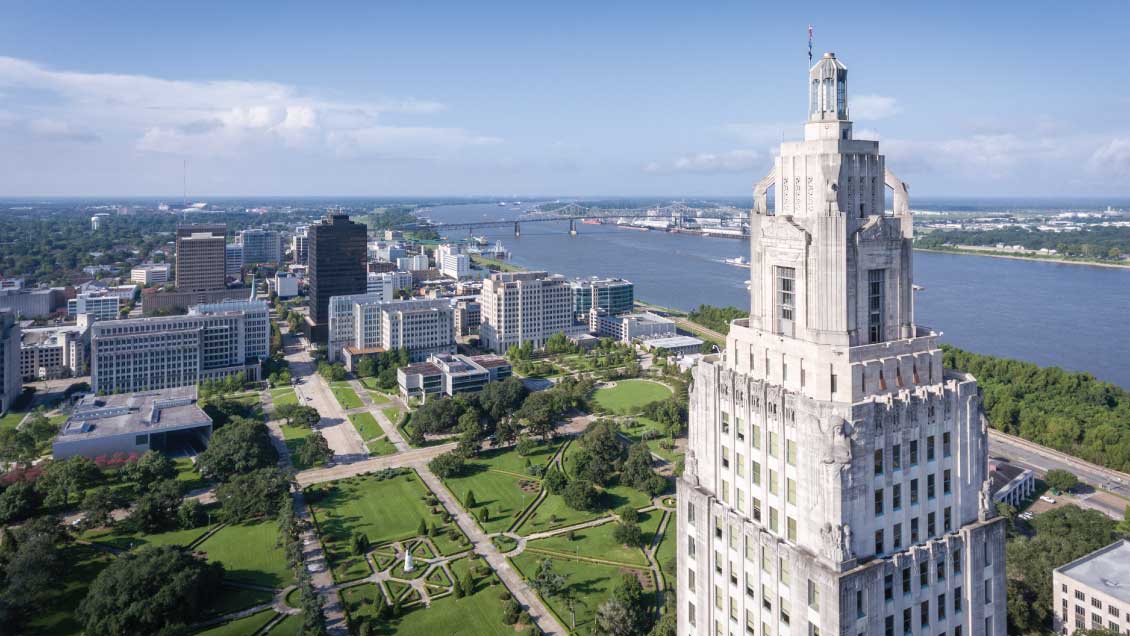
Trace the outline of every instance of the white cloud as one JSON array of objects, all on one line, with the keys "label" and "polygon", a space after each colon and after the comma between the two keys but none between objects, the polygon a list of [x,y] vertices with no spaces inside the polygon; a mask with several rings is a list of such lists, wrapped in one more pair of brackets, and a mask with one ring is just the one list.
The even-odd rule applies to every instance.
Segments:
[{"label": "white cloud", "polygon": [[1130,137],[1125,138],[1115,138],[1108,141],[1095,150],[1088,160],[1088,168],[1097,174],[1125,178],[1130,176]]},{"label": "white cloud", "polygon": [[768,124],[750,123],[731,123],[722,126],[722,130],[736,140],[746,145],[759,146],[778,143],[790,134],[794,135],[799,132],[798,124],[794,123],[772,123]]},{"label": "white cloud", "polygon": [[645,172],[655,174],[688,173],[706,173],[746,172],[752,170],[763,156],[755,151],[745,150],[734,150],[722,153],[700,153],[677,158],[673,160],[664,162],[650,162],[643,167]]},{"label": "white cloud", "polygon": [[237,155],[258,151],[296,148],[331,154],[373,152],[391,156],[425,152],[435,157],[471,145],[497,142],[494,138],[452,127],[398,126],[382,121],[389,114],[424,116],[445,110],[444,104],[412,98],[351,101],[324,98],[283,83],[251,81],[186,81],[140,75],[74,72],[51,69],[27,60],[0,56],[0,89],[5,93],[8,112],[0,120],[0,126],[10,130],[18,127],[37,136],[58,140],[88,142],[103,138],[126,144],[120,150],[198,155]]},{"label": "white cloud", "polygon": [[895,98],[881,95],[860,95],[849,97],[848,102],[850,115],[854,121],[872,121],[890,117],[898,113],[900,109]]}]

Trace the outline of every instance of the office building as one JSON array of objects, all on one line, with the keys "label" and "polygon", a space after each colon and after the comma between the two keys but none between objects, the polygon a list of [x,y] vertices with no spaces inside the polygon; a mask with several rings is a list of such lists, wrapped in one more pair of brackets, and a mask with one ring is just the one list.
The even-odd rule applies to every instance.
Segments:
[{"label": "office building", "polygon": [[501,353],[510,347],[528,341],[536,348],[543,347],[547,338],[556,333],[574,334],[580,328],[574,323],[572,289],[563,277],[556,275],[551,276],[543,271],[526,272],[506,272],[494,274],[484,281],[480,298],[481,310],[480,339],[483,347]]},{"label": "office building", "polygon": [[206,379],[221,378],[242,373],[250,380],[258,380],[261,360],[268,357],[270,333],[268,307],[265,301],[246,300],[215,303],[193,307],[188,315],[95,322],[91,327],[91,385],[96,394],[144,391],[194,385]]},{"label": "office building", "polygon": [[121,306],[121,298],[117,295],[104,292],[85,292],[67,301],[67,316],[73,317],[84,313],[94,320],[112,320],[118,318]]},{"label": "office building", "polygon": [[0,291],[17,290],[24,288],[25,280],[22,278],[0,278]]},{"label": "office building", "polygon": [[97,213],[91,217],[91,230],[96,232],[100,230],[111,215],[108,213]]},{"label": "office building", "polygon": [[331,361],[342,359],[350,371],[360,356],[406,348],[412,360],[422,360],[433,353],[455,353],[454,312],[448,299],[428,300],[419,299],[403,300],[386,300],[379,294],[362,294],[332,298],[330,303],[328,356]]},{"label": "office building", "polygon": [[225,279],[241,279],[243,274],[244,258],[244,247],[240,244],[230,243],[225,246]]},{"label": "office building", "polygon": [[60,288],[10,288],[8,289],[0,289],[0,309],[7,309],[13,312],[21,319],[28,319],[47,318],[66,305],[64,290]]},{"label": "office building", "polygon": [[281,236],[277,231],[258,228],[240,230],[236,238],[238,243],[242,248],[242,265],[250,265],[264,263],[280,263],[282,259],[282,241]]},{"label": "office building", "polygon": [[615,278],[600,279],[595,277],[587,279],[577,279],[569,282],[573,290],[574,306],[574,312],[579,320],[588,320],[591,309],[598,308],[610,315],[615,315],[632,311],[634,307],[634,284],[626,280]]},{"label": "office building", "polygon": [[277,297],[281,299],[291,298],[298,295],[299,285],[299,279],[296,275],[289,273],[279,271],[271,280],[271,286]]},{"label": "office building", "polygon": [[175,275],[177,291],[188,292],[222,289],[225,283],[226,235],[226,225],[221,224],[178,225],[176,232]]},{"label": "office building", "polygon": [[461,299],[456,301],[454,309],[454,317],[456,333],[459,336],[465,336],[478,334],[481,322],[481,305],[477,300],[471,299]]},{"label": "office building", "polygon": [[403,290],[411,290],[413,286],[412,273],[395,271],[378,273],[369,272],[366,276],[366,293],[373,294],[381,294],[384,299],[392,300],[397,292]]},{"label": "office building", "polygon": [[479,392],[487,383],[506,379],[512,375],[512,365],[503,357],[491,355],[477,356],[466,356],[455,354],[438,354],[427,357],[427,361],[399,368],[397,372],[399,391],[404,398],[415,397],[423,399],[433,395],[442,395],[451,396],[463,392]]},{"label": "office building", "polygon": [[401,245],[397,243],[381,242],[377,242],[370,245],[371,251],[374,259],[378,261],[396,263],[397,259],[408,255],[406,249]]},{"label": "office building", "polygon": [[87,394],[78,401],[53,443],[53,456],[57,461],[75,456],[91,458],[116,454],[141,454],[149,450],[198,453],[206,448],[212,432],[212,420],[197,404],[197,390],[194,385],[177,388],[107,396]]},{"label": "office building", "polygon": [[594,308],[589,311],[589,331],[600,337],[607,337],[625,343],[631,343],[636,340],[675,336],[677,332],[675,323],[669,319],[650,312],[646,312],[616,315],[610,315],[602,309]]},{"label": "office building", "polygon": [[1118,541],[1058,568],[1053,571],[1053,627],[1056,634],[1070,634],[1077,630],[1105,630],[1111,634],[1130,634],[1130,540],[1120,539]]},{"label": "office building", "polygon": [[306,265],[308,261],[309,248],[308,235],[308,226],[304,226],[295,227],[295,233],[291,240],[291,250],[293,262],[296,264]]},{"label": "office building", "polygon": [[[809,118],[802,141],[782,142],[773,170],[755,187],[751,231],[751,299],[749,317],[732,321],[722,353],[702,357],[692,370],[686,469],[677,482],[677,629],[679,634],[758,634],[1006,636],[1005,524],[995,513],[987,464],[988,440],[975,378],[944,369],[938,333],[915,322],[912,291],[912,230],[906,186],[887,169],[876,141],[853,140],[848,111],[845,66],[828,53],[809,71]],[[894,213],[884,213],[884,183],[894,189]],[[774,211],[767,209],[767,190],[776,187]]]},{"label": "office building", "polygon": [[413,256],[404,256],[396,258],[397,269],[401,271],[420,271],[430,269],[430,261],[426,253]]},{"label": "office building", "polygon": [[24,381],[81,376],[86,374],[89,343],[89,330],[85,324],[56,327],[26,328],[22,330],[20,352],[20,375]]},{"label": "office building", "polygon": [[22,393],[22,384],[20,364],[21,360],[21,330],[15,314],[9,311],[0,310],[0,415],[6,414]]},{"label": "office building", "polygon": [[437,247],[436,252],[436,265],[442,275],[457,280],[468,277],[470,274],[471,268],[470,257],[462,252],[461,248],[457,245],[444,244]]},{"label": "office building", "polygon": [[310,315],[307,326],[308,334],[312,342],[326,343],[328,334],[328,312],[330,297],[360,294],[366,291],[366,226],[349,220],[348,214],[331,212],[320,222],[309,227],[309,274]]},{"label": "office building", "polygon": [[169,292],[161,291],[157,288],[146,288],[141,295],[142,312],[147,316],[159,312],[185,313],[188,308],[196,305],[214,303],[229,300],[242,300],[254,296],[254,289],[249,287],[232,287],[213,290],[190,292],[175,291]]},{"label": "office building", "polygon": [[159,284],[163,284],[169,282],[170,267],[166,264],[147,264],[132,268],[131,273],[131,281],[144,286]]}]

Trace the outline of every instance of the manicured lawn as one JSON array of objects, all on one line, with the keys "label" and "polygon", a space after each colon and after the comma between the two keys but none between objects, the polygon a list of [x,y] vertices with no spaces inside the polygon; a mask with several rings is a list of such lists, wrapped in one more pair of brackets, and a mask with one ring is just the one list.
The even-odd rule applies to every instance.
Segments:
[{"label": "manicured lawn", "polygon": [[369,394],[372,401],[376,404],[384,404],[389,403],[393,400],[388,395],[382,392],[376,391],[370,391]]},{"label": "manicured lawn", "polygon": [[259,393],[254,392],[235,395],[225,396],[224,399],[241,404],[249,408],[254,408],[260,406],[261,402]]},{"label": "manicured lawn", "polygon": [[308,437],[312,434],[312,430],[308,428],[297,426],[292,426],[284,424],[280,426],[283,433],[284,441],[288,449],[292,465],[297,470],[304,470],[311,467],[299,459],[299,452],[305,443]]},{"label": "manicured lawn", "polygon": [[672,395],[672,391],[664,385],[655,382],[642,380],[619,380],[613,388],[603,388],[596,391],[594,398],[599,405],[610,411],[622,413],[629,413],[636,412],[643,406],[651,402],[666,399]]},{"label": "manicured lawn", "polygon": [[392,454],[396,452],[396,448],[393,443],[383,436],[379,438],[368,442],[365,444],[372,456],[382,456]]},{"label": "manicured lawn", "polygon": [[560,444],[552,442],[548,443],[543,442],[538,444],[533,452],[526,456],[520,455],[513,446],[502,449],[492,449],[482,452],[474,458],[473,463],[482,464],[495,469],[523,475],[527,474],[525,468],[527,460],[534,465],[543,465],[554,455]]},{"label": "manicured lawn", "polygon": [[287,387],[282,388],[276,388],[271,390],[273,406],[275,410],[287,405],[297,405],[298,401],[297,396],[293,388]]},{"label": "manicured lawn", "polygon": [[658,510],[647,512],[639,513],[639,519],[638,524],[640,528],[645,547],[649,547],[653,540],[662,518],[662,511]]},{"label": "manicured lawn", "polygon": [[[479,520],[479,509],[483,506],[488,507],[489,515],[485,523],[480,520],[480,524],[487,533],[504,531],[512,524],[517,516],[535,499],[540,488],[540,484],[532,478],[523,479],[509,474],[487,469],[485,463],[481,463],[477,460],[468,461],[463,476],[445,479],[445,484],[464,506],[468,491],[473,489],[477,507],[470,512]],[[520,484],[523,480],[535,484],[527,491],[523,491]]]},{"label": "manicured lawn", "polygon": [[205,609],[205,614],[209,616],[221,616],[259,605],[270,603],[274,596],[272,592],[259,590],[229,587],[224,586],[221,590],[215,602],[209,607]]},{"label": "manicured lawn", "polygon": [[457,524],[452,523],[446,526],[441,527],[441,531],[431,538],[442,556],[447,556],[470,549],[470,543],[466,539],[464,534]]},{"label": "manicured lawn", "polygon": [[82,627],[74,617],[74,610],[86,595],[89,586],[94,579],[112,560],[113,556],[104,551],[87,545],[73,544],[63,547],[62,560],[65,565],[62,578],[54,583],[62,592],[37,608],[24,633],[30,636],[50,636],[77,635],[82,632]]},{"label": "manicured lawn", "polygon": [[202,543],[194,547],[196,551],[205,552],[209,561],[217,561],[223,564],[227,579],[240,582],[276,588],[281,588],[293,582],[293,574],[287,564],[283,549],[277,545],[278,527],[271,519],[257,522],[225,526]]},{"label": "manicured lawn", "polygon": [[[472,634],[476,636],[514,636],[516,629],[503,623],[502,601],[498,597],[501,585],[489,585],[481,578],[476,583],[474,593],[460,599],[449,595],[433,601],[430,607],[414,606],[398,618],[378,622],[372,620],[379,605],[372,603],[365,606],[358,597],[357,612],[350,605],[350,615],[355,626],[362,620],[370,620],[374,634],[384,636],[433,636],[449,634]],[[461,578],[468,569],[468,559],[459,559],[451,564],[454,574]],[[358,592],[356,597],[368,596],[376,592],[375,586],[368,584],[360,587],[374,587],[373,592]],[[343,601],[348,603],[345,597],[346,590],[343,594]]]},{"label": "manicured lawn", "polygon": [[255,633],[273,619],[276,614],[273,610],[265,610],[249,616],[226,623],[198,633],[197,636],[246,636]]},{"label": "manicured lawn", "polygon": [[[573,589],[576,594],[576,634],[590,633],[592,620],[596,609],[600,604],[607,600],[623,574],[633,571],[626,568],[559,558],[550,558],[556,572],[565,577],[567,586]],[[528,581],[537,573],[540,563],[546,556],[532,552],[524,552],[510,560]],[[542,598],[549,605],[564,626],[570,627],[570,610],[560,597]]]},{"label": "manicured lawn", "polygon": [[608,514],[607,510],[593,511],[581,511],[575,510],[566,505],[561,495],[549,494],[517,530],[519,534],[525,535],[571,525],[594,519]]},{"label": "manicured lawn", "polygon": [[[618,522],[610,522],[603,525],[576,530],[572,541],[564,534],[536,540],[528,543],[528,548],[536,548],[573,555],[588,556],[644,567],[648,565],[646,557],[640,548],[623,546],[612,537]],[[646,538],[650,539],[650,532]]]},{"label": "manicured lawn", "polygon": [[177,470],[176,480],[182,482],[186,492],[205,487],[208,482],[200,474],[196,469],[191,459],[187,457],[181,457],[174,460]]},{"label": "manicured lawn", "polygon": [[349,539],[354,532],[365,533],[373,545],[415,536],[421,519],[430,524],[443,523],[441,515],[431,513],[424,500],[429,491],[414,471],[381,480],[375,475],[365,475],[312,486],[305,490],[335,574],[340,581],[351,580],[367,574],[369,569],[367,564],[349,553]]},{"label": "manicured lawn", "polygon": [[11,428],[16,428],[22,420],[27,414],[27,412],[9,412],[0,418],[0,429]]},{"label": "manicured lawn", "polygon": [[363,404],[348,382],[335,382],[330,384],[331,391],[343,409],[347,410],[362,407]]},{"label": "manicured lawn", "polygon": [[83,538],[93,542],[111,546],[123,550],[136,549],[169,545],[183,546],[187,547],[207,533],[210,528],[204,527],[184,530],[178,529],[161,533],[147,534],[130,531],[125,523],[119,523],[110,529],[96,529],[84,533]]},{"label": "manicured lawn", "polygon": [[668,523],[666,531],[655,553],[655,558],[657,562],[662,570],[667,581],[668,588],[673,588],[675,584],[676,570],[676,520],[675,513],[671,513],[671,517]]},{"label": "manicured lawn", "polygon": [[303,621],[301,613],[296,615],[289,615],[267,632],[271,636],[298,636]]},{"label": "manicured lawn", "polygon": [[399,424],[401,415],[401,408],[394,406],[380,409],[385,416],[394,426]]},{"label": "manicured lawn", "polygon": [[375,418],[370,412],[356,413],[348,416],[363,440],[370,440],[384,435],[384,431],[377,422]]}]

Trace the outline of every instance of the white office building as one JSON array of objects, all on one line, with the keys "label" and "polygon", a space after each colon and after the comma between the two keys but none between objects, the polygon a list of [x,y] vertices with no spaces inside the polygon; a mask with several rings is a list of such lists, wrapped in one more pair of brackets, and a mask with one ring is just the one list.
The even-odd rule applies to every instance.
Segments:
[{"label": "white office building", "polygon": [[425,270],[430,268],[430,262],[426,253],[413,256],[404,256],[396,258],[397,269],[403,271],[416,271]]},{"label": "white office building", "polygon": [[1111,634],[1130,634],[1130,540],[1120,539],[1118,541],[1058,568],[1053,571],[1053,625],[1055,633],[1066,635],[1079,630],[1104,630]]},{"label": "white office building", "polygon": [[308,227],[303,225],[295,227],[295,233],[291,240],[291,250],[294,264],[306,265],[308,260],[309,250]]},{"label": "white office building", "polygon": [[[906,186],[886,169],[876,141],[853,140],[847,105],[846,68],[829,53],[809,71],[809,118],[802,141],[783,142],[771,173],[756,186],[751,226],[751,300],[749,317],[732,321],[723,352],[704,357],[694,367],[689,399],[689,440],[684,473],[678,480],[677,555],[678,634],[849,635],[1006,636],[1005,524],[996,516],[988,470],[988,440],[975,378],[943,369],[939,333],[915,323],[912,290],[912,230]],[[884,184],[894,189],[894,214],[884,212]],[[770,187],[776,187],[774,211],[765,205]]]},{"label": "white office building", "polygon": [[21,331],[20,372],[23,380],[28,381],[85,375],[87,362],[87,351],[89,347],[89,328],[85,324],[54,327],[29,328]]},{"label": "white office building", "polygon": [[600,337],[608,337],[624,343],[631,343],[637,340],[676,336],[677,330],[674,321],[650,312],[646,312],[617,315],[610,315],[604,310],[593,307],[589,312],[589,327],[590,331]]},{"label": "white office building", "polygon": [[444,244],[437,247],[436,252],[436,261],[437,267],[442,275],[458,280],[470,276],[471,270],[470,257],[462,252],[459,245]]},{"label": "white office building", "polygon": [[265,263],[279,263],[282,259],[282,237],[277,231],[258,228],[241,230],[235,239],[242,247],[242,262],[246,265]]},{"label": "white office building", "polygon": [[166,264],[145,264],[132,268],[131,273],[131,281],[144,286],[156,284],[162,284],[170,281],[170,267]]},{"label": "white office building", "polygon": [[329,304],[329,343],[328,356],[331,361],[356,358],[357,356],[405,348],[413,360],[424,359],[433,353],[455,353],[454,311],[448,299],[426,300],[422,299],[398,300],[385,299],[382,294],[363,294],[347,296],[331,297]]},{"label": "white office building", "polygon": [[113,320],[118,318],[121,305],[121,299],[118,295],[104,292],[88,292],[79,294],[74,298],[67,301],[67,313],[70,318],[84,313],[93,320]]},{"label": "white office building", "polygon": [[483,347],[498,352],[504,352],[511,346],[530,341],[536,349],[543,347],[548,337],[559,332],[569,335],[583,331],[585,326],[574,323],[572,290],[568,282],[559,275],[548,275],[545,271],[496,273],[484,280],[480,301],[481,307],[480,339]]},{"label": "white office building", "polygon": [[394,272],[369,272],[367,275],[367,293],[374,294],[380,294],[386,299],[392,300],[396,292],[403,289],[412,289],[413,285],[412,273],[405,271],[396,271]]},{"label": "white office building", "polygon": [[91,386],[96,393],[113,393],[143,391],[199,384],[203,380],[244,373],[251,380],[258,379],[261,360],[269,355],[270,332],[268,306],[265,301],[227,301],[193,307],[188,315],[96,322],[91,327]]},{"label": "white office building", "polygon": [[299,285],[299,278],[295,274],[279,271],[271,280],[271,285],[279,298],[291,298],[298,295]]}]

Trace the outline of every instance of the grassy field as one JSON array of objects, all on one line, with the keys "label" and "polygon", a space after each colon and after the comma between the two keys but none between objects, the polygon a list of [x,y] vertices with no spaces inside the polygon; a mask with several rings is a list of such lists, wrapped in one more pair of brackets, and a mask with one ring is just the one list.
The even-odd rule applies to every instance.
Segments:
[{"label": "grassy field", "polygon": [[[606,601],[624,573],[635,572],[632,569],[567,559],[549,557],[556,572],[565,577],[567,585],[576,593],[577,602],[575,606],[576,618],[576,633],[590,633],[593,616],[598,605]],[[532,552],[524,552],[510,560],[528,581],[537,573],[541,561],[548,557]],[[543,599],[567,629],[571,626],[570,612],[566,604],[558,596]]]},{"label": "grassy field", "polygon": [[366,446],[372,456],[382,456],[392,454],[396,452],[396,448],[392,442],[385,437],[382,437],[366,442]]},{"label": "grassy field", "polygon": [[287,564],[283,549],[277,545],[278,527],[272,520],[226,526],[193,549],[206,553],[209,561],[217,561],[223,564],[229,580],[276,588],[282,588],[294,581],[293,574]]},{"label": "grassy field", "polygon": [[655,558],[666,578],[668,588],[674,588],[676,576],[676,520],[675,513],[671,513],[671,517],[668,523],[667,529],[655,553]]},{"label": "grassy field", "polygon": [[609,411],[626,414],[635,412],[648,403],[665,399],[672,395],[671,389],[659,383],[642,380],[619,380],[614,387],[598,389],[594,396],[596,403]]},{"label": "grassy field", "polygon": [[390,407],[387,407],[380,409],[385,416],[394,426],[399,424],[402,410],[399,407],[394,406]]},{"label": "grassy field", "polygon": [[348,415],[351,421],[363,440],[370,440],[384,435],[384,431],[377,422],[372,413],[365,412]]},{"label": "grassy field", "polygon": [[[372,620],[379,605],[374,602],[364,605],[363,598],[375,598],[376,587],[368,584],[360,587],[372,587],[372,591],[357,592],[350,600],[343,592],[343,602],[347,602],[354,627],[362,621],[372,621],[373,634],[384,636],[435,636],[439,634],[470,634],[486,636],[514,636],[516,629],[503,623],[502,601],[497,597],[503,588],[500,584],[490,585],[481,578],[476,584],[474,594],[459,598],[449,595],[433,601],[430,607],[416,606],[397,618],[379,622]],[[454,574],[461,578],[469,567],[468,559],[460,559],[451,563]],[[348,605],[351,599],[356,605]]]},{"label": "grassy field", "polygon": [[191,458],[185,457],[181,457],[174,460],[177,471],[176,480],[181,482],[187,492],[206,486],[208,483],[200,474],[196,469]]},{"label": "grassy field", "polygon": [[274,595],[268,591],[224,586],[214,603],[204,611],[207,615],[213,617],[225,615],[259,605],[270,603]]},{"label": "grassy field", "polygon": [[293,388],[290,387],[274,388],[271,391],[273,405],[276,410],[282,406],[291,405],[297,405],[298,401],[297,396]]},{"label": "grassy field", "polygon": [[337,400],[343,409],[347,410],[362,407],[363,404],[349,383],[344,381],[340,382],[334,382],[330,383],[331,390]]},{"label": "grassy field", "polygon": [[300,615],[289,615],[277,624],[267,633],[271,636],[298,636],[302,623],[302,616]]},{"label": "grassy field", "polygon": [[27,412],[20,411],[22,412],[10,412],[1,417],[0,418],[0,429],[12,428],[16,428],[22,420],[27,414]]},{"label": "grassy field", "polygon": [[209,629],[198,633],[197,636],[244,636],[256,633],[276,616],[276,612],[269,609]]},{"label": "grassy field", "polygon": [[305,489],[319,528],[335,576],[340,581],[352,580],[368,574],[369,568],[365,562],[349,553],[349,539],[354,532],[364,532],[373,544],[415,536],[421,519],[430,524],[443,523],[442,515],[431,513],[423,499],[430,493],[415,471],[382,480],[371,474],[315,485]]},{"label": "grassy field", "polygon": [[[634,442],[645,441],[650,451],[671,463],[675,463],[683,454],[671,449],[663,448],[662,444],[667,441],[660,433],[662,427],[659,423],[644,417],[636,417],[634,426],[621,426],[621,432]],[[648,431],[655,431],[656,435],[644,441],[644,434]]]},{"label": "grassy field", "polygon": [[445,479],[444,483],[452,493],[456,495],[465,507],[468,491],[474,490],[477,507],[471,511],[476,519],[480,519],[478,510],[483,506],[488,507],[489,515],[487,521],[479,523],[487,533],[504,531],[513,523],[515,519],[536,497],[541,485],[530,477],[529,481],[535,485],[526,492],[519,486],[523,479],[509,474],[486,469],[469,461],[463,476]]},{"label": "grassy field", "polygon": [[[619,523],[610,522],[597,526],[574,531],[574,539],[570,540],[565,534],[557,535],[529,542],[527,547],[574,555],[595,557],[646,568],[648,563],[645,555],[641,549],[622,545],[613,538],[614,531]],[[654,532],[654,528],[647,535],[648,540]]]},{"label": "grassy field", "polygon": [[312,434],[312,430],[308,428],[297,426],[284,425],[280,425],[283,433],[284,441],[288,449],[292,465],[297,470],[304,470],[312,467],[299,459],[298,454],[306,442],[307,438]]},{"label": "grassy field", "polygon": [[63,560],[66,565],[62,579],[55,583],[61,592],[38,609],[27,625],[24,633],[28,636],[51,636],[76,635],[82,633],[82,627],[74,617],[74,610],[86,595],[89,586],[99,572],[111,562],[113,557],[106,552],[90,546],[78,544],[72,544],[63,548]]},{"label": "grassy field", "polygon": [[146,534],[129,530],[126,524],[119,523],[114,528],[92,530],[83,534],[83,539],[123,550],[136,549],[169,545],[188,546],[208,533],[209,527],[203,527],[185,530],[177,529],[162,533]]}]

